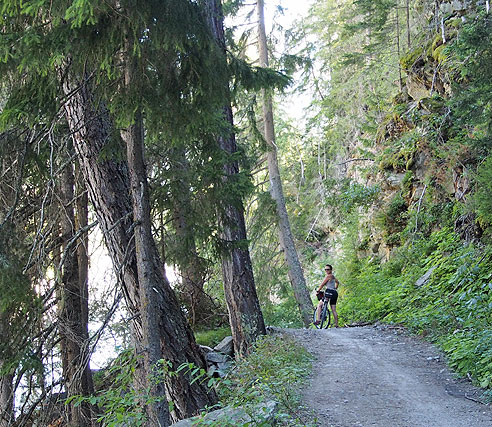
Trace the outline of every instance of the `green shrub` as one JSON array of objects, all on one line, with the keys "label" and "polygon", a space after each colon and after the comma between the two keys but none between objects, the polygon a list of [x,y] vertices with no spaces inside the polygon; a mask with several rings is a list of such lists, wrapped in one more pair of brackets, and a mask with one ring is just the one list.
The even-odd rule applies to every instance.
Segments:
[{"label": "green shrub", "polygon": [[123,352],[117,357],[98,379],[99,383],[95,385],[99,391],[94,396],[74,396],[66,401],[68,403],[74,399],[76,406],[85,402],[98,408],[99,412],[97,422],[108,427],[114,427],[124,425],[130,425],[136,427],[146,425],[147,421],[147,417],[143,406],[154,401],[149,392],[145,390],[135,390],[133,386],[133,379],[137,366],[138,360],[132,348]]},{"label": "green shrub", "polygon": [[400,239],[399,235],[397,233],[403,231],[407,223],[408,215],[407,210],[408,206],[400,191],[388,202],[384,208],[380,210],[375,219],[376,225],[383,231],[383,235],[387,244],[392,245],[399,243]]}]

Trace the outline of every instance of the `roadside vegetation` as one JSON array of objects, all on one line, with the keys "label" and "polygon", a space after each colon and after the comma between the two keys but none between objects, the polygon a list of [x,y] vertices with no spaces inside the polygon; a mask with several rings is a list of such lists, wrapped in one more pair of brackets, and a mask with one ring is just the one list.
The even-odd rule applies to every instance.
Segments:
[{"label": "roadside vegetation", "polygon": [[[302,407],[300,389],[311,371],[311,355],[291,338],[280,334],[272,334],[259,339],[249,355],[236,362],[224,378],[210,378],[204,370],[192,365],[183,365],[174,373],[167,364],[161,364],[154,372],[154,381],[159,382],[166,376],[172,376],[182,371],[189,375],[191,381],[200,381],[218,393],[219,401],[214,407],[204,408],[204,415],[208,412],[222,408],[239,408],[250,417],[250,421],[242,423],[233,414],[226,412],[213,421],[198,417],[193,421],[194,425],[221,426],[268,426],[272,425],[291,426],[313,426],[311,415]],[[132,351],[125,351],[94,378],[96,393],[92,396],[86,397],[78,396],[74,398],[77,406],[87,402],[100,408],[99,422],[108,427],[114,427],[122,425],[143,426],[148,422],[143,405],[152,401],[152,397],[148,392],[135,390],[132,386],[132,377],[139,364]],[[213,346],[215,339],[206,343]]]},{"label": "roadside vegetation", "polygon": [[412,332],[436,343],[446,354],[451,367],[462,376],[469,376],[479,387],[490,388],[492,379],[492,261],[490,248],[480,248],[472,244],[464,244],[452,230],[445,228],[430,235],[429,239],[422,239],[399,249],[389,262],[383,264],[367,258],[356,262],[357,266],[347,278],[347,289],[340,304],[340,316],[345,323],[370,322],[385,322],[402,324]]}]

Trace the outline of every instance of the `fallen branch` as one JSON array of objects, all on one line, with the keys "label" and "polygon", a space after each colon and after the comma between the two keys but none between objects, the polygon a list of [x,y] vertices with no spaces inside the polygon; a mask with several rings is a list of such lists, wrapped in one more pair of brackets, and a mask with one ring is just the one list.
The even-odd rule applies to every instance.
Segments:
[{"label": "fallen branch", "polygon": [[350,159],[343,162],[337,164],[337,166],[346,164],[350,162],[359,161],[375,161],[374,159],[366,158],[353,158],[355,159]]}]

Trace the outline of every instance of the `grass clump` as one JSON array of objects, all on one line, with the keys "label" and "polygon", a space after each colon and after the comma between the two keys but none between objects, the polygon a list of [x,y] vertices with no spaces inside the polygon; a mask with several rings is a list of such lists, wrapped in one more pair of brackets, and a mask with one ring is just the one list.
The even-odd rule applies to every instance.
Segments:
[{"label": "grass clump", "polygon": [[219,343],[226,337],[231,335],[231,331],[229,326],[225,326],[223,327],[214,329],[202,330],[195,331],[195,336],[196,342],[200,345],[208,346],[213,348]]}]

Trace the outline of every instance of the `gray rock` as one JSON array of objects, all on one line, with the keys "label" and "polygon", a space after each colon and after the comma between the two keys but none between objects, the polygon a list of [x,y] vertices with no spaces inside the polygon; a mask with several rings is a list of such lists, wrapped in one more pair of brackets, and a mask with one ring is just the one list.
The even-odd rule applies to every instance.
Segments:
[{"label": "gray rock", "polygon": [[430,96],[430,91],[421,80],[419,77],[411,74],[407,78],[407,86],[410,97],[416,101],[420,101],[422,98],[426,98]]},{"label": "gray rock", "polygon": [[214,350],[210,347],[203,345],[199,345],[199,346],[201,350],[204,355],[208,354],[208,353],[213,351]]},{"label": "gray rock", "polygon": [[421,287],[427,283],[432,273],[437,267],[438,266],[433,266],[422,276],[419,278],[415,284],[416,287]]},{"label": "gray rock", "polygon": [[261,402],[258,406],[245,409],[242,407],[237,408],[227,407],[210,412],[202,417],[195,417],[179,421],[171,426],[174,427],[191,427],[197,425],[198,420],[203,420],[203,425],[207,425],[213,422],[217,423],[218,426],[222,419],[224,424],[231,425],[249,423],[260,420],[267,422],[269,421],[273,421],[278,410],[278,404],[274,401]]},{"label": "gray rock", "polygon": [[216,364],[221,363],[225,363],[231,361],[231,357],[225,354],[213,351],[206,354],[206,359],[208,363],[214,363]]},{"label": "gray rock", "polygon": [[207,370],[207,375],[212,378],[215,377],[220,377],[220,373],[217,366],[212,364],[212,365],[209,366]]},{"label": "gray rock", "polygon": [[228,361],[230,362],[218,363],[217,366],[218,370],[225,374],[232,366],[232,362]]},{"label": "gray rock", "polygon": [[390,187],[391,188],[399,188],[401,185],[404,179],[406,174],[404,173],[394,173],[388,175],[386,180]]},{"label": "gray rock", "polygon": [[226,354],[232,357],[234,354],[234,349],[233,340],[232,336],[228,336],[223,339],[218,345],[214,347],[214,351]]}]

